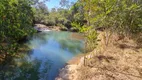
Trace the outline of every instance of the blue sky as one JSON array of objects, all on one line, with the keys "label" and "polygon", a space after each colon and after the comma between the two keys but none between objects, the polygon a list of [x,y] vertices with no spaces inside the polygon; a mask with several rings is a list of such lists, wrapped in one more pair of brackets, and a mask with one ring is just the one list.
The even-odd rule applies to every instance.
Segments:
[{"label": "blue sky", "polygon": [[[60,4],[60,0],[51,0],[47,2],[46,3],[46,4],[49,10],[51,10],[51,8],[60,7],[59,2]],[[76,2],[78,0],[68,0],[71,2]]]}]

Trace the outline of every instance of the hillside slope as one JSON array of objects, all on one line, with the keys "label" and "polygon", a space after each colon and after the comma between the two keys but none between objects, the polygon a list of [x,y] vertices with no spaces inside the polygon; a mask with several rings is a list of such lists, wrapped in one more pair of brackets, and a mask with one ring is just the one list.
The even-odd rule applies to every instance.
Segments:
[{"label": "hillside slope", "polygon": [[104,43],[104,38],[105,37],[101,36],[105,34],[102,31],[99,36],[100,40],[98,47],[93,51],[84,56],[76,58],[69,62],[68,65],[65,66],[65,68],[61,69],[59,76],[55,79],[58,80],[142,80],[142,48],[138,46],[137,45],[134,41],[127,38],[120,38],[120,36],[114,35],[111,36],[109,41],[109,45],[105,46]]}]

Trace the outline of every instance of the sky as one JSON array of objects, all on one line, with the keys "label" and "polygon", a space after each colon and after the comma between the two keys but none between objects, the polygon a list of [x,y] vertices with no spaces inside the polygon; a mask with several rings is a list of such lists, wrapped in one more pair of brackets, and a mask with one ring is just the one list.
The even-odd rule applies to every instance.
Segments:
[{"label": "sky", "polygon": [[[51,9],[56,7],[60,7],[59,2],[60,4],[60,0],[49,0],[51,1],[47,1],[46,4],[49,10],[51,10]],[[78,0],[68,0],[71,2],[76,2]]]}]

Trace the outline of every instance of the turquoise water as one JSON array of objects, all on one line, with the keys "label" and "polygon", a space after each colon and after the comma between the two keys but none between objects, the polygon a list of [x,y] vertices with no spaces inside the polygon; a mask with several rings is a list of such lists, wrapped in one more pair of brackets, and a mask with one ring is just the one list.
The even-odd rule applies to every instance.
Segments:
[{"label": "turquoise water", "polygon": [[54,80],[57,75],[58,77],[59,69],[60,69],[64,67],[66,62],[67,62],[74,57],[79,54],[82,54],[84,50],[84,40],[77,37],[73,37],[75,36],[73,35],[81,37],[81,34],[76,34],[69,32],[42,32],[34,35],[27,43],[28,45],[31,49],[27,54],[23,54],[23,57],[19,59],[15,59],[16,66],[13,67],[15,68],[10,68],[13,70],[9,70],[8,69],[9,73],[8,72],[6,77],[5,75],[5,79],[10,80]]}]

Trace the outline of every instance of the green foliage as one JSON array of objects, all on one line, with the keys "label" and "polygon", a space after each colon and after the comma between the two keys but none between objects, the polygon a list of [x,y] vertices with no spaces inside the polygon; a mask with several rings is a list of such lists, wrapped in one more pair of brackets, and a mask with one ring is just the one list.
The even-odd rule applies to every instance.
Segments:
[{"label": "green foliage", "polygon": [[94,25],[94,27],[103,27],[107,29],[112,29],[112,31],[116,30],[118,32],[125,34],[131,34],[138,33],[142,31],[142,25],[141,27],[142,19],[142,1],[140,0],[135,0],[137,1],[131,0],[82,0],[82,4],[84,4],[85,18],[86,18],[89,25]]},{"label": "green foliage", "polygon": [[[60,24],[65,25],[63,26],[69,29],[70,29],[72,21],[73,22],[75,22],[83,24],[84,18],[84,14],[81,13],[83,13],[83,9],[82,4],[81,4],[78,2],[74,4],[70,9],[62,8],[63,7],[59,8],[52,8],[49,12],[48,9],[49,8],[45,7],[45,4],[44,3],[40,5],[43,5],[41,6],[37,5],[34,9],[34,13],[35,11],[34,15],[35,19],[34,18],[35,22],[41,23],[45,23],[44,24],[52,26]],[[42,11],[42,10],[40,9],[45,9],[43,10],[47,12],[43,12]],[[61,3],[64,3],[62,0]],[[44,8],[40,8],[41,7],[43,7],[44,6]],[[47,13],[49,14],[46,14]]]},{"label": "green foliage", "polygon": [[66,26],[60,23],[59,23],[56,25],[60,27],[62,31],[67,31],[68,29],[69,28],[65,27]]},{"label": "green foliage", "polygon": [[33,7],[34,16],[34,20],[37,22],[44,23],[46,23],[46,19],[49,14],[48,8],[47,8],[46,4],[45,4],[42,2],[39,3],[39,5],[38,3],[36,7]]},{"label": "green foliage", "polygon": [[74,29],[76,29],[80,32],[84,32],[88,31],[93,27],[89,26],[89,27],[84,25],[84,26],[79,23],[75,22],[72,22],[71,25]]},{"label": "green foliage", "polygon": [[[79,30],[80,32],[86,32],[87,43],[85,44],[88,44],[97,43],[94,41],[91,40],[96,40],[96,34],[90,29],[101,28],[106,29],[112,32],[116,32],[120,34],[126,35],[126,36],[139,34],[140,33],[142,32],[142,1],[140,0],[80,0],[71,8],[73,15],[72,17],[76,17],[72,19],[72,21],[71,25],[75,28]],[[89,28],[85,26],[92,26],[94,27]],[[87,22],[87,24],[85,23],[84,22],[85,19]],[[80,18],[80,11],[82,15]],[[85,31],[89,31],[91,32],[87,32]],[[91,45],[87,46],[90,47],[90,46]],[[83,20],[78,20],[81,19]],[[87,28],[89,29],[86,29]]]},{"label": "green foliage", "polygon": [[77,2],[71,7],[70,12],[72,18],[71,21],[73,22],[77,22],[83,24],[84,16],[84,12],[82,4],[78,1],[79,2]]},{"label": "green foliage", "polygon": [[91,30],[87,31],[85,35],[86,39],[86,43],[85,48],[86,52],[91,51],[97,46],[97,39],[98,33],[94,30]]},{"label": "green foliage", "polygon": [[2,53],[9,54],[14,53],[18,50],[18,46],[19,44],[17,42],[24,38],[35,31],[32,29],[33,19],[33,14],[32,9],[30,5],[30,0],[1,0],[0,3],[0,38],[1,36],[0,43],[0,53]]},{"label": "green foliage", "polygon": [[58,26],[56,25],[61,24],[65,26],[69,21],[68,16],[69,18],[69,14],[67,10],[65,9],[60,9],[62,8],[57,9],[53,8],[51,11],[47,11],[49,10],[47,8],[43,8],[46,9],[43,11],[47,10],[46,12],[42,12],[42,10],[38,8],[35,8],[36,13],[35,11],[34,16],[35,19],[34,19],[36,23],[41,23],[51,26],[56,26],[54,25]]}]

